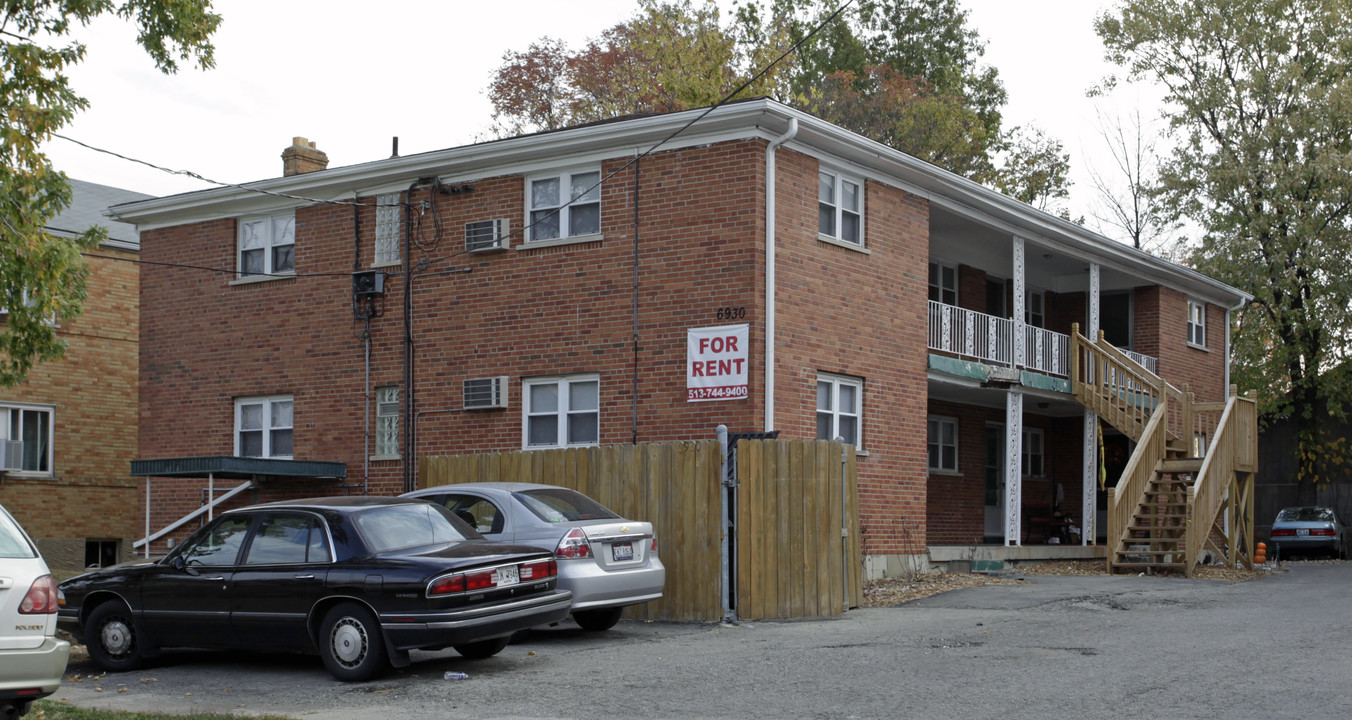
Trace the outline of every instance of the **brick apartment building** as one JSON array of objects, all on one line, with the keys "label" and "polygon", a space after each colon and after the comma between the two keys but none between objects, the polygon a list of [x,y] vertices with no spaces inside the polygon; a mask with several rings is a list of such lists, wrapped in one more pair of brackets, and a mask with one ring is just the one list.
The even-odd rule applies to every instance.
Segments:
[{"label": "brick apartment building", "polygon": [[[142,231],[142,291],[139,474],[151,483],[146,529],[159,552],[197,525],[174,522],[231,492],[230,502],[333,493],[393,494],[414,487],[418,457],[538,448],[712,438],[717,425],[796,438],[843,437],[857,447],[864,549],[871,577],[945,546],[1019,547],[1063,539],[1059,552],[1091,556],[1098,503],[1096,419],[1069,394],[1067,332],[1103,329],[1108,340],[1204,400],[1222,400],[1228,383],[1228,310],[1246,297],[1231,287],[1117,243],[935,167],[773,101],[755,100],[719,107],[650,153],[642,154],[696,117],[698,111],[627,119],[337,168],[301,137],[284,154],[285,176],[257,183],[119,205],[111,212]],[[746,373],[724,397],[693,402],[687,343],[691,329],[734,336]],[[1111,432],[1104,442],[1111,462],[1128,444]]]},{"label": "brick apartment building", "polygon": [[127,556],[137,532],[137,482],[127,471],[137,452],[138,237],[134,226],[105,218],[102,211],[110,205],[144,199],[149,195],[72,179],[72,206],[51,221],[48,232],[71,238],[96,224],[108,227],[108,240],[88,256],[89,274],[83,315],[57,325],[58,336],[67,344],[63,360],[38,364],[20,386],[0,390],[0,439],[5,440],[0,477],[0,501],[32,536],[52,568],[72,570],[111,564]]}]

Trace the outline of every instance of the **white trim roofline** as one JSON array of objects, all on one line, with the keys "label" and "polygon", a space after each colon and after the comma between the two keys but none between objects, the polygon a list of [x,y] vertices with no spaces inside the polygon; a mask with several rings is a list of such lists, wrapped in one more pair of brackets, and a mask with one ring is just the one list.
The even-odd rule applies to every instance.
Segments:
[{"label": "white trim roofline", "polygon": [[[788,147],[842,159],[875,172],[887,182],[927,198],[933,204],[1072,256],[1142,277],[1227,308],[1252,300],[1249,294],[1190,269],[1153,256],[1028,205],[965,178],[770,99],[733,102],[713,110],[658,151],[750,138],[771,140],[786,133],[792,120],[797,119],[800,130]],[[418,178],[437,177],[449,182],[464,182],[588,159],[634,157],[706,111],[702,109],[624,119],[393,158],[262,181],[116,205],[107,212],[112,218],[137,224],[140,230],[267,211],[307,203],[257,192],[285,193],[319,201],[350,201],[354,193],[371,194],[401,190]]]}]

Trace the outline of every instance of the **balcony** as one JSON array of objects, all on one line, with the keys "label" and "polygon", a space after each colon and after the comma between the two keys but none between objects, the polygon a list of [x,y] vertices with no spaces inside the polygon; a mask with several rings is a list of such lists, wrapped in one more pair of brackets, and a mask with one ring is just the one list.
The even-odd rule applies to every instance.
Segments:
[{"label": "balcony", "polygon": [[[1023,324],[1025,356],[1023,364],[1015,364],[1014,351],[1015,323],[1012,319],[1002,318],[929,300],[928,319],[928,348],[932,350],[989,364],[1035,371],[1062,378],[1069,377],[1070,339],[1067,335]],[[1130,351],[1123,351],[1153,373],[1157,373],[1158,359]]]}]

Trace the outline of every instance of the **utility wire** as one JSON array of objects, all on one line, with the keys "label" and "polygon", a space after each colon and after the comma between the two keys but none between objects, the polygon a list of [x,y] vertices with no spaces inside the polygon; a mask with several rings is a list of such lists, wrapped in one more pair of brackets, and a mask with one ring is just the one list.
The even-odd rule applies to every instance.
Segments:
[{"label": "utility wire", "polygon": [[[601,185],[673,140],[712,112],[728,103],[837,19],[855,0],[846,0],[802,38],[720,100],[707,108],[643,152],[634,156],[623,165],[601,178],[586,190],[537,219],[504,236],[504,240],[523,235],[536,225],[558,215],[565,208],[587,196]],[[220,186],[311,203],[347,206],[367,206],[372,202],[325,200],[267,190],[246,185],[216,181],[189,170],[176,170],[93,146],[58,133],[51,133],[56,137],[89,149],[171,174],[189,177]],[[86,255],[87,256],[165,266],[207,270],[223,273],[238,274],[238,270],[228,270],[188,265]],[[249,276],[299,277],[350,276],[350,273],[292,273],[278,274],[256,273]],[[429,248],[419,247],[425,251],[435,249],[441,235],[440,219],[434,216],[435,236]],[[407,201],[393,205],[410,210],[415,206]],[[434,260],[439,261],[448,259],[466,252],[462,251]],[[419,264],[425,268],[427,261]],[[421,227],[421,214],[418,221]]]}]

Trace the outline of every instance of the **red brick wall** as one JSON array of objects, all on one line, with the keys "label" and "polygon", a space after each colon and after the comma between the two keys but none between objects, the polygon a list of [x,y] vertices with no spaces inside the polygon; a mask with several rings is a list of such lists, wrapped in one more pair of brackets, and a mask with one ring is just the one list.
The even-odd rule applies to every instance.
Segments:
[{"label": "red brick wall", "polygon": [[866,182],[865,254],[817,240],[817,161],[782,149],[777,157],[778,289],[776,426],[789,437],[815,438],[816,378],[822,371],[864,379],[862,445],[868,454],[859,458],[860,518],[866,555],[922,552],[926,537],[925,496],[926,301],[928,294],[928,205],[922,198],[873,182]]},{"label": "red brick wall", "polygon": [[[506,217],[521,231],[525,189],[522,175],[474,179],[474,193],[436,198],[444,237],[428,255],[448,260],[433,263],[430,274],[415,280],[414,343],[419,456],[518,449],[522,444],[522,377],[598,372],[601,379],[601,443],[628,443],[634,438],[634,226],[632,170],[623,170],[603,185],[603,241],[523,250],[519,235],[505,253],[461,255],[464,222]],[[158,266],[148,268],[142,292],[145,305],[141,458],[232,454],[234,397],[291,392],[295,400],[295,458],[346,462],[352,493],[366,480],[373,495],[403,491],[401,461],[372,461],[369,476],[363,478],[364,386],[362,324],[352,318],[349,271],[353,268],[352,207],[317,204],[297,210],[296,279],[231,285],[229,275]],[[638,256],[638,441],[711,438],[720,422],[735,431],[762,429],[763,341],[763,141],[746,141],[654,154],[642,162]],[[687,404],[684,390],[686,329],[730,323],[716,314],[724,307],[745,308],[751,334],[750,400]],[[233,269],[236,222],[221,220],[145,232],[145,260]],[[403,276],[394,268],[381,316],[371,322],[371,386],[402,384]],[[199,507],[202,483],[154,480],[155,528]],[[463,379],[509,375],[509,408],[467,412],[460,410]],[[372,262],[375,212],[365,207],[362,212],[361,268]],[[278,490],[293,495],[340,492],[330,484]],[[423,244],[433,240],[431,217],[422,218]],[[606,174],[627,161],[606,161]]]},{"label": "red brick wall", "polygon": [[[928,479],[927,508],[928,538],[931,545],[974,545],[983,542],[985,506],[985,434],[988,423],[1004,425],[1006,417],[1003,408],[991,408],[931,400],[928,405],[928,414],[957,418],[958,422],[958,470],[956,474],[930,473]],[[1056,483],[1060,483],[1063,494],[1060,510],[1078,523],[1082,504],[1082,419],[1045,416],[1030,411],[1029,404],[1037,401],[1025,396],[1024,428],[1042,428],[1044,437],[1044,477],[1023,477],[1022,504],[1030,511],[1024,514],[1021,538],[1030,530],[1029,517],[1035,514],[1046,515],[1054,505]],[[1034,542],[1040,542],[1042,537],[1029,537]]]},{"label": "red brick wall", "polygon": [[[522,175],[474,179],[472,194],[438,197],[436,211],[446,235],[431,256],[452,258],[429,268],[468,271],[421,277],[415,284],[414,331],[419,422],[417,456],[520,449],[522,442],[522,377],[589,372],[601,375],[601,443],[711,438],[718,423],[737,431],[764,430],[764,146],[763,141],[742,141],[654,154],[642,162],[639,202],[637,428],[634,404],[633,296],[635,251],[632,169],[621,170],[602,187],[602,241],[524,250],[518,237],[507,252],[457,257],[463,222],[505,217],[520,231],[525,189]],[[363,478],[363,356],[348,296],[353,249],[351,207],[319,205],[297,209],[296,279],[231,285],[229,276],[153,265],[145,271],[141,458],[231,454],[235,397],[291,392],[295,399],[295,457],[347,462],[349,492],[402,492],[402,462],[376,460]],[[864,378],[864,445],[869,455],[860,458],[862,519],[867,553],[918,551],[925,541],[924,425],[928,210],[924,200],[875,183],[866,184],[866,254],[817,241],[817,160],[783,149],[778,151],[778,312],[776,426],[787,437],[815,438],[815,382],[818,371]],[[684,390],[686,330],[735,322],[717,317],[720,308],[744,308],[750,329],[750,399],[688,404]],[[227,219],[145,232],[146,260],[234,268],[235,222]],[[384,315],[372,321],[371,385],[402,384],[402,274],[388,279]],[[155,528],[201,505],[202,483],[153,480]],[[507,410],[460,411],[463,379],[509,375]],[[374,211],[362,209],[362,268],[372,256]],[[278,494],[326,494],[341,488],[313,486],[268,490],[241,503]],[[626,158],[605,162],[604,173],[621,168]],[[431,218],[423,218],[422,234],[430,239]]]},{"label": "red brick wall", "polygon": [[1073,324],[1078,323],[1082,334],[1088,336],[1087,321],[1086,293],[1057,293],[1047,292],[1045,296],[1047,329],[1069,335]]},{"label": "red brick wall", "polygon": [[984,313],[987,307],[986,300],[987,291],[986,274],[983,270],[966,265],[959,265],[957,270],[958,278],[958,307]]},{"label": "red brick wall", "polygon": [[137,253],[101,246],[89,260],[88,294],[81,317],[60,323],[57,335],[68,344],[64,359],[38,364],[22,384],[0,391],[0,400],[54,406],[53,475],[44,478],[9,475],[0,486],[0,501],[39,544],[52,567],[83,568],[85,539],[122,540],[126,549],[137,528],[135,510],[136,483],[128,473],[136,450],[138,281]]},{"label": "red brick wall", "polygon": [[1224,400],[1226,395],[1224,375],[1225,367],[1225,310],[1213,304],[1206,304],[1206,345],[1204,349],[1187,345],[1187,295],[1169,288],[1155,287],[1158,321],[1155,331],[1157,353],[1151,353],[1160,359],[1159,374],[1181,389],[1186,383],[1200,402],[1214,402]]}]

